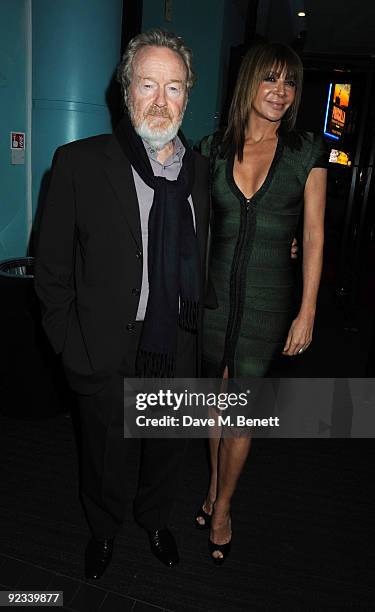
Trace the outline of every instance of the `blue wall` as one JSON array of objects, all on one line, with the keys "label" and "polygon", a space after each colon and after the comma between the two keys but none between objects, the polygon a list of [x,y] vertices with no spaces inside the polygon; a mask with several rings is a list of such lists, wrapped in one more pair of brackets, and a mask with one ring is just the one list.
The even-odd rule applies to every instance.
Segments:
[{"label": "blue wall", "polygon": [[41,181],[45,172],[49,169],[54,151],[61,144],[100,133],[111,132],[111,119],[106,100],[106,92],[120,56],[122,13],[122,0],[65,0],[61,1],[33,0],[33,115],[32,119],[33,131],[33,198],[34,212],[37,205]]},{"label": "blue wall", "polygon": [[[50,167],[54,150],[66,142],[103,132],[111,132],[111,121],[106,99],[107,88],[120,57],[122,14],[122,0],[0,0],[0,259],[24,256],[27,251],[32,214],[36,210],[42,179]],[[26,134],[26,165],[10,165],[10,131],[27,132],[29,126],[32,134]]]},{"label": "blue wall", "polygon": [[26,87],[25,83],[26,67],[26,2],[22,0],[1,0],[0,5],[0,259],[17,256],[25,254],[27,237],[26,206],[26,165],[10,165],[10,131],[19,131],[26,132]]},{"label": "blue wall", "polygon": [[[27,132],[27,116],[32,118],[32,158],[30,148],[30,138],[26,138],[26,161],[31,164],[33,207],[35,213],[42,178],[49,169],[54,150],[59,144],[112,129],[105,96],[113,71],[119,59],[123,0],[1,0],[0,4],[0,259],[26,255],[31,207],[27,205],[28,184],[27,177],[27,164],[14,166],[10,164],[9,132],[13,130]],[[217,127],[225,89],[230,46],[243,41],[244,19],[237,4],[228,0],[173,0],[173,22],[164,21],[165,0],[144,0],[143,17],[143,29],[158,27],[170,30],[181,36],[193,50],[194,64],[198,77],[186,113],[183,128],[187,137],[194,143]],[[27,97],[27,41],[32,35],[32,103]],[[32,33],[27,19],[32,6]]]},{"label": "blue wall", "polygon": [[198,79],[192,91],[186,112],[183,127],[185,135],[194,142],[217,129],[223,100],[225,98],[226,70],[228,65],[230,46],[239,44],[243,42],[245,20],[236,4],[229,0],[173,0],[172,21],[167,23],[164,18],[165,0],[143,0],[143,18],[142,27],[144,31],[156,27],[171,31],[182,37],[187,45],[192,49],[194,66]]}]

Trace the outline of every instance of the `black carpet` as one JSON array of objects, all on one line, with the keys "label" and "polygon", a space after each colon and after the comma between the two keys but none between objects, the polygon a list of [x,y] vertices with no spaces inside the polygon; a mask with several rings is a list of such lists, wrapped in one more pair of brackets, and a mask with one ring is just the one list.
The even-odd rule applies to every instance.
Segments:
[{"label": "black carpet", "polygon": [[[132,514],[132,503],[137,481],[139,441],[129,440],[129,458],[124,470],[124,485],[129,493],[123,529],[116,540],[113,560],[104,577],[96,583],[83,580],[83,553],[89,534],[77,495],[78,475],[73,406],[71,417],[64,416],[49,381],[43,382],[46,372],[30,347],[26,344],[15,344],[6,361],[5,373],[14,372],[13,379],[6,375],[0,393],[0,589],[51,589],[64,591],[64,609],[93,612],[172,610],[176,611],[339,610],[371,610],[375,609],[374,568],[374,496],[375,448],[372,439],[256,439],[233,501],[233,543],[231,555],[223,567],[216,568],[207,555],[207,534],[194,529],[193,517],[205,494],[208,474],[204,441],[191,440],[171,525],[180,550],[181,563],[173,569],[164,568],[149,552],[146,534],[135,524]],[[357,312],[357,322],[349,325],[346,313],[335,304],[332,288],[322,287],[313,344],[300,358],[282,358],[275,364],[274,375],[293,377],[365,377],[373,326],[373,310],[368,306]],[[63,399],[63,408],[70,400],[67,394]]]},{"label": "black carpet", "polygon": [[207,556],[206,533],[195,530],[192,517],[204,494],[207,476],[203,441],[191,441],[182,481],[177,497],[172,528],[176,536],[182,560],[178,566],[169,571],[149,554],[147,537],[133,521],[131,501],[135,492],[138,464],[138,441],[130,441],[129,463],[124,469],[124,483],[129,493],[124,526],[117,540],[112,564],[103,578],[94,585],[83,580],[83,551],[89,535],[77,496],[77,473],[76,450],[71,419],[61,415],[49,420],[32,421],[1,416],[0,584],[4,588],[47,588],[64,590],[66,610],[152,610],[151,604],[164,609],[179,611],[198,610],[306,610],[373,609],[375,598],[373,583],[374,554],[372,540],[374,508],[372,491],[375,461],[375,451],[372,440],[255,440],[233,504],[233,546],[231,556],[222,568],[215,567]]}]

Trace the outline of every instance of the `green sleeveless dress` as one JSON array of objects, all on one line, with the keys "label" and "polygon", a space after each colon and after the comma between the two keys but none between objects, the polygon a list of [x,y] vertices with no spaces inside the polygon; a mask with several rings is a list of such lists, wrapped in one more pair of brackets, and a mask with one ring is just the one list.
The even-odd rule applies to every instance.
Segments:
[{"label": "green sleeveless dress", "polygon": [[233,177],[234,152],[224,158],[219,147],[213,145],[213,136],[206,137],[200,144],[201,154],[211,157],[211,183],[212,207],[211,240],[208,264],[208,274],[216,295],[216,302],[204,310],[203,361],[205,374],[209,376],[221,376],[224,367],[228,365],[230,377],[265,376],[273,358],[282,351],[295,311],[294,269],[290,254],[291,245],[303,207],[304,189],[310,170],[315,167],[327,167],[327,151],[322,137],[306,132],[293,134],[279,137],[277,147],[269,172],[263,184],[250,200],[246,199],[235,183]]}]

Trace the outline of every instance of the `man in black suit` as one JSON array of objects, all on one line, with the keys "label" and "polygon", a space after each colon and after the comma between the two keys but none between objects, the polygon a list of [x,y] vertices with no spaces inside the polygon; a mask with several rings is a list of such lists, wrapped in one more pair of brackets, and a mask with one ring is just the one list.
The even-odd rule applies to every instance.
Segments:
[{"label": "man in black suit", "polygon": [[[112,135],[102,135],[67,144],[58,149],[54,158],[51,181],[40,226],[36,264],[35,287],[42,305],[44,328],[56,352],[61,354],[68,381],[79,398],[82,437],[80,494],[92,534],[86,550],[86,577],[100,578],[111,558],[114,538],[123,521],[126,483],[126,441],[123,436],[123,378],[138,376],[162,377],[167,376],[196,377],[199,367],[201,317],[209,207],[208,186],[208,161],[190,149],[178,133],[193,81],[190,51],[180,39],[169,33],[154,30],[138,36],[130,42],[118,71],[127,111]],[[167,525],[185,447],[183,439],[143,440],[139,487],[135,502],[136,519],[149,532],[152,553],[170,567],[178,561],[177,547]]]}]

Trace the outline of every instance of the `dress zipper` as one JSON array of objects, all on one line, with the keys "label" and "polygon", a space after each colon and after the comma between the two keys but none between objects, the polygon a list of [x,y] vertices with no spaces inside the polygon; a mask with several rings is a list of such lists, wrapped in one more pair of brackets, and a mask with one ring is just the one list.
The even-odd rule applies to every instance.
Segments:
[{"label": "dress zipper", "polygon": [[[241,300],[239,295],[246,290],[242,285],[241,281],[243,274],[243,268],[246,258],[246,253],[244,253],[244,247],[248,233],[248,215],[252,200],[244,197],[242,206],[243,206],[241,214],[239,236],[233,260],[233,264],[231,276],[230,291],[230,296],[233,305],[230,309],[229,319],[228,323],[226,336],[225,361],[233,361],[235,347],[233,342],[234,335],[238,336],[241,321],[237,321],[239,314]],[[228,363],[223,365],[229,365]]]}]

